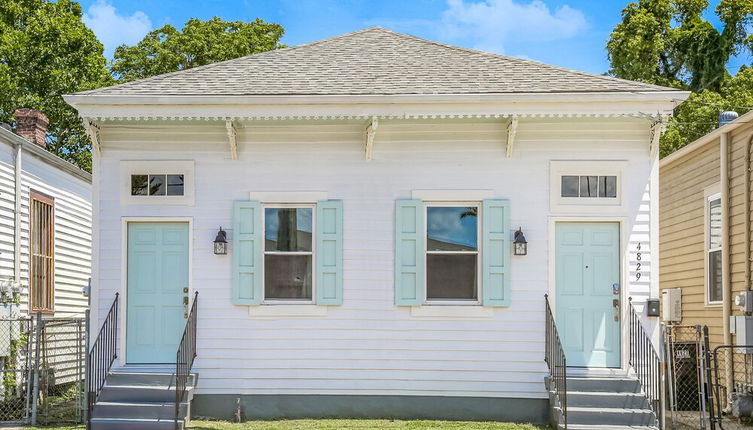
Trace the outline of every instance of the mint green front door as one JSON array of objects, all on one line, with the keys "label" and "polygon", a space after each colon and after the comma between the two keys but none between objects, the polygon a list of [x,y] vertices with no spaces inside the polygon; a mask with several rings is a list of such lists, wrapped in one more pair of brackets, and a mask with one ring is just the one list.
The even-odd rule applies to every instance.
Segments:
[{"label": "mint green front door", "polygon": [[145,363],[171,363],[175,361],[177,348],[185,324],[183,298],[189,295],[183,288],[188,288],[189,268],[189,233],[188,222],[136,222],[128,224],[127,287],[127,341],[126,360],[128,364]]},{"label": "mint green front door", "polygon": [[581,367],[620,367],[620,322],[615,310],[619,310],[620,256],[619,223],[590,223],[564,222],[556,224],[556,303],[555,310],[557,327],[564,346],[568,366]]}]

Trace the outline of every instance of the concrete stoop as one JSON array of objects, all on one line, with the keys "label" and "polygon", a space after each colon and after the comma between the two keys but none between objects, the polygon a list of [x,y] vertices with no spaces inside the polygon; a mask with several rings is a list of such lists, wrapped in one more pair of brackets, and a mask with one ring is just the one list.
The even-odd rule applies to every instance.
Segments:
[{"label": "concrete stoop", "polygon": [[[649,401],[640,389],[640,385],[637,379],[626,377],[567,377],[567,416],[568,430],[658,430],[658,422],[655,415],[649,406]],[[550,389],[550,421],[553,427],[564,429],[564,420],[554,392]],[[548,379],[546,385],[549,390]]]},{"label": "concrete stoop", "polygon": [[[114,430],[175,429],[175,373],[164,371],[147,371],[115,370],[107,376],[105,384],[93,409],[91,422],[93,430]],[[182,402],[179,414],[178,429],[183,429],[186,419],[190,417],[190,406],[197,377],[194,373],[189,379],[187,387],[187,401]]]}]

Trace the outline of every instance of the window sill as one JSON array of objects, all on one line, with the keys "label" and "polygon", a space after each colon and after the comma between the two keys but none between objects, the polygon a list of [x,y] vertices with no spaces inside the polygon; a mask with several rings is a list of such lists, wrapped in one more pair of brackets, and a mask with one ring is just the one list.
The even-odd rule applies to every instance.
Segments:
[{"label": "window sill", "polygon": [[328,314],[328,306],[319,306],[312,304],[286,305],[282,304],[278,305],[272,304],[265,304],[260,306],[253,306],[249,307],[249,316],[257,318],[295,317],[322,317]]},{"label": "window sill", "polygon": [[486,307],[479,305],[425,305],[423,306],[415,306],[411,307],[411,316],[418,318],[459,318],[482,319],[489,319],[493,318],[494,312],[492,308]]}]

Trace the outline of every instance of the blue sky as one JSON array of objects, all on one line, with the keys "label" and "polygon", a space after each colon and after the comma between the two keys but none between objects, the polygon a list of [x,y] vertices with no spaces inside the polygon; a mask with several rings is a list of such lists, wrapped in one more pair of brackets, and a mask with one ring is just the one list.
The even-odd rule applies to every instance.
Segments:
[{"label": "blue sky", "polygon": [[[601,74],[608,70],[605,46],[612,28],[620,21],[621,11],[628,0],[195,0],[191,1],[169,0],[84,0],[85,21],[104,44],[109,59],[118,44],[135,44],[150,30],[168,23],[180,28],[187,19],[194,17],[205,19],[218,16],[224,19],[249,21],[258,17],[284,26],[286,32],[283,42],[289,45],[297,45],[376,25],[421,37],[461,46],[531,59],[559,66]],[[751,59],[747,56],[734,59],[729,65],[733,72]]]}]

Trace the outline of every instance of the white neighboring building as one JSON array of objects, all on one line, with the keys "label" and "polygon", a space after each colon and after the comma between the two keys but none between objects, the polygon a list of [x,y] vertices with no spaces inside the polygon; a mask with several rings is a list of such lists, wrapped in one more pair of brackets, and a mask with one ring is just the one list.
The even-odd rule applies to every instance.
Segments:
[{"label": "white neighboring building", "polygon": [[[375,27],[303,46],[287,48],[65,97],[88,123],[94,139],[95,246],[92,300],[94,329],[100,326],[117,292],[122,296],[117,369],[156,366],[170,373],[185,319],[184,301],[199,291],[198,356],[194,369],[200,376],[192,407],[194,415],[232,418],[238,397],[247,417],[370,416],[546,422],[549,402],[544,383],[545,294],[550,294],[570,365],[610,375],[627,374],[627,305],[629,296],[641,311],[647,298],[658,298],[657,231],[658,130],[684,92],[440,44]],[[229,255],[214,255],[213,242],[221,226],[228,233]],[[512,255],[512,241],[519,226],[528,240],[528,255]],[[644,316],[644,323],[655,332],[658,320]]]},{"label": "white neighboring building", "polygon": [[0,126],[0,302],[6,303],[14,300],[14,293],[18,294],[21,315],[28,315],[30,305],[34,312],[41,311],[44,315],[58,318],[83,317],[89,301],[83,289],[88,285],[91,274],[91,175],[45,149],[45,134],[48,120],[41,112],[28,109],[18,109],[16,113],[16,133]]}]

